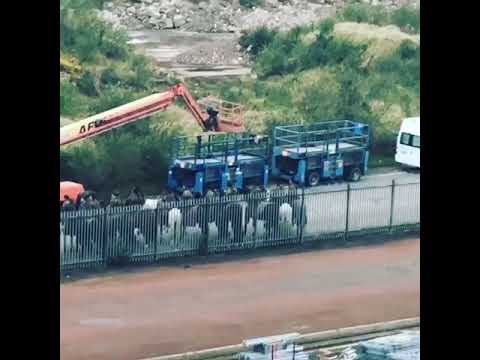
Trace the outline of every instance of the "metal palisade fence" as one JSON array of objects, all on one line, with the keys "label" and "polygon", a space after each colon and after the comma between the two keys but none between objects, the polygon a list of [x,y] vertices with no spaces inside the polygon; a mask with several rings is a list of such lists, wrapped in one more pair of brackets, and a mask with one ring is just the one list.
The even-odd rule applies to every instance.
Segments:
[{"label": "metal palisade fence", "polygon": [[348,187],[342,190],[326,191],[324,187],[307,189],[291,188],[259,193],[231,195],[171,202],[157,202],[154,207],[143,205],[65,212],[60,213],[60,260],[61,270],[65,270],[141,262],[157,262],[167,258],[229,252],[236,250],[299,244],[337,238],[346,240],[351,237],[362,235],[416,231],[420,230],[420,183],[398,184],[359,188]]}]

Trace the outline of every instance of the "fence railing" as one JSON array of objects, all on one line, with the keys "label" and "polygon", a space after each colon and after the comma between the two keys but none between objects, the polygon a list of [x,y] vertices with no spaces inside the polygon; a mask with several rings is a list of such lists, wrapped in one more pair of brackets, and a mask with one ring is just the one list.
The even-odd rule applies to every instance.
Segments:
[{"label": "fence railing", "polygon": [[154,208],[143,206],[117,207],[60,213],[60,264],[62,270],[103,266],[119,263],[156,262],[166,258],[230,252],[239,249],[251,249],[320,241],[337,238],[345,240],[353,236],[383,233],[394,233],[400,231],[418,231],[420,227],[420,183],[396,184],[392,181],[392,185],[361,188],[348,187],[344,190],[330,191],[295,189],[282,189],[267,193],[258,193],[160,203]]}]

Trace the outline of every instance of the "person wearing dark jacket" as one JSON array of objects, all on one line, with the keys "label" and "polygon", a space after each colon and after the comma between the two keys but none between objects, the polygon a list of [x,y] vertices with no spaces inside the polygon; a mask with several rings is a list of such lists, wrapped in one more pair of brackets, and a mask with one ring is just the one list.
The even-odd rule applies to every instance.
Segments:
[{"label": "person wearing dark jacket", "polygon": [[141,200],[139,198],[136,192],[136,187],[134,187],[129,193],[125,202],[125,206],[130,206],[139,204]]},{"label": "person wearing dark jacket", "polygon": [[[96,244],[95,234],[95,230],[97,226],[97,214],[91,212],[87,215],[91,216],[82,219],[83,228],[82,231],[82,248],[85,248],[87,250],[92,251],[92,250]],[[100,209],[100,204],[95,198],[93,194],[89,194],[86,199],[82,198],[81,201],[81,206],[83,206],[83,209],[90,210]]]},{"label": "person wearing dark jacket", "polygon": [[62,211],[72,211],[76,210],[72,200],[68,195],[64,195],[64,200],[62,206]]},{"label": "person wearing dark jacket", "polygon": [[120,194],[118,191],[114,191],[111,196],[109,205],[110,207],[114,207],[121,206],[122,205],[122,201],[120,199]]},{"label": "person wearing dark jacket", "polygon": [[260,219],[264,220],[265,236],[269,239],[274,233],[278,227],[279,219],[279,215],[278,194],[272,194],[269,189],[265,189],[264,198],[259,207],[261,210]]},{"label": "person wearing dark jacket", "polygon": [[293,208],[294,201],[298,199],[297,190],[296,186],[290,178],[288,188],[287,194],[288,192],[287,199],[287,203]]},{"label": "person wearing dark jacket", "polygon": [[96,198],[93,194],[89,196],[87,200],[88,206],[88,208],[93,209],[100,209],[100,203]]},{"label": "person wearing dark jacket", "polygon": [[88,209],[88,210],[93,208],[92,205],[92,201],[91,196],[87,196],[89,197],[83,198],[81,199],[81,203],[79,207],[79,208],[81,207],[83,209]]},{"label": "person wearing dark jacket", "polygon": [[212,107],[208,107],[207,109],[207,113],[209,116],[206,122],[206,130],[209,131],[216,131],[218,128],[218,111],[214,110]]},{"label": "person wearing dark jacket", "polygon": [[82,197],[80,200],[80,202],[78,206],[78,209],[81,210],[86,210],[88,208],[88,204],[86,200]]},{"label": "person wearing dark jacket", "polygon": [[297,227],[297,229],[300,229],[305,227],[307,223],[307,211],[306,207],[304,203],[302,204],[302,198],[298,198],[294,200],[292,208],[293,209],[293,213],[292,214],[293,220]]},{"label": "person wearing dark jacket", "polygon": [[[67,236],[73,237],[75,235],[73,232],[74,226],[74,219],[72,219],[68,216],[65,216],[63,220],[63,224],[64,226],[63,230],[65,238]],[[64,195],[64,200],[61,207],[61,211],[69,212],[74,211],[76,210],[75,205],[74,205],[72,200],[71,199],[68,195]]]},{"label": "person wearing dark jacket", "polygon": [[250,200],[247,206],[247,218],[250,217],[252,218],[253,226],[253,237],[256,238],[258,229],[258,220],[265,220],[264,217],[265,213],[264,210],[264,205],[266,205],[267,193],[263,187],[258,187],[254,189],[254,196]]},{"label": "person wearing dark jacket", "polygon": [[138,186],[136,186],[133,188],[133,192],[137,197],[139,203],[143,204],[145,200],[144,194],[143,193]]}]

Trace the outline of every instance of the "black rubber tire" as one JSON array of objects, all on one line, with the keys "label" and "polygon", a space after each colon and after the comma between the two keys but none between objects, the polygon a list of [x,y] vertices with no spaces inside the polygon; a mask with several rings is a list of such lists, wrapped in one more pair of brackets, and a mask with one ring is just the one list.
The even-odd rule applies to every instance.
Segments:
[{"label": "black rubber tire", "polygon": [[314,171],[310,173],[309,172],[308,178],[308,182],[309,186],[315,186],[319,185],[320,181],[320,176],[318,172]]},{"label": "black rubber tire", "polygon": [[361,178],[362,174],[360,169],[358,167],[354,167],[349,170],[349,171],[347,179],[352,182],[358,182]]}]

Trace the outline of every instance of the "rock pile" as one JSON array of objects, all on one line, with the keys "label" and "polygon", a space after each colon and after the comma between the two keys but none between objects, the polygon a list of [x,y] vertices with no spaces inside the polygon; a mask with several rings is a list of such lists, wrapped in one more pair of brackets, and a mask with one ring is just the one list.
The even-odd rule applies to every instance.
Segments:
[{"label": "rock pile", "polygon": [[244,55],[242,54],[240,46],[234,42],[224,40],[226,41],[217,41],[208,46],[197,46],[188,51],[183,53],[176,57],[175,61],[180,64],[197,65],[221,65],[225,66],[240,65],[244,65],[248,62]]},{"label": "rock pile", "polygon": [[[126,28],[131,30],[142,29],[176,29],[197,32],[237,32],[262,26],[267,26],[274,29],[287,30],[295,26],[308,24],[330,15],[345,4],[343,0],[264,0],[262,7],[247,9],[240,6],[239,0],[145,0],[123,1],[108,2],[104,4],[104,9],[98,13],[102,18],[118,27]],[[419,0],[361,0],[373,4],[381,4],[391,7],[397,7],[408,3],[419,4]]]}]

